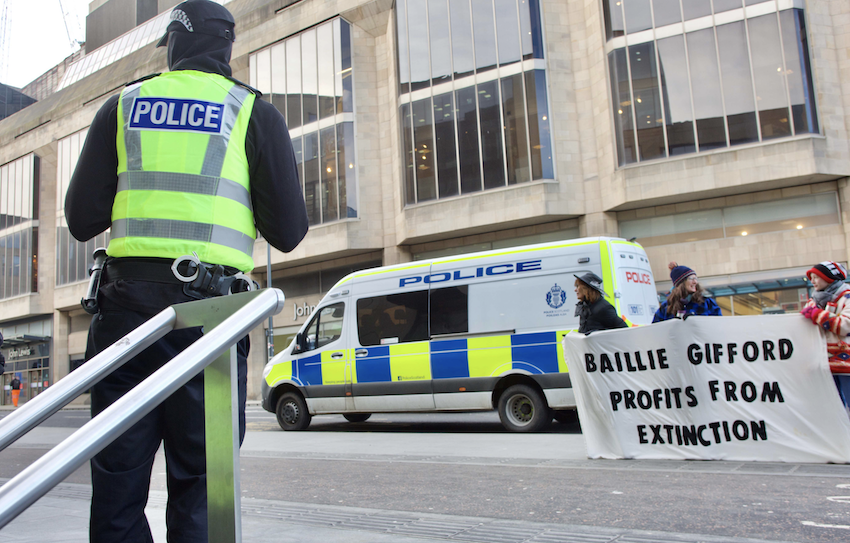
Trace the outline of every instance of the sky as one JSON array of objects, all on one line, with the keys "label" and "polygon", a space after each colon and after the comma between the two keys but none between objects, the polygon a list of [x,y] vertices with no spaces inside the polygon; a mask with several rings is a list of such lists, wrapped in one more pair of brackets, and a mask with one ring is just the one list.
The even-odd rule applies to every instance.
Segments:
[{"label": "sky", "polygon": [[77,42],[85,40],[85,20],[90,0],[0,0],[0,15],[5,11],[6,17],[5,25],[0,25],[0,82],[19,88],[22,88],[58,64],[69,55],[79,49]]}]

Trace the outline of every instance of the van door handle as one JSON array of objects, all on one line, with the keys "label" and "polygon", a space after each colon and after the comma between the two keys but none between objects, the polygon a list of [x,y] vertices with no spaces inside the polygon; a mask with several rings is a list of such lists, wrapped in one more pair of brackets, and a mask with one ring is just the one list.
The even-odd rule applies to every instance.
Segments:
[{"label": "van door handle", "polygon": [[340,352],[336,352],[331,354],[331,358],[334,359],[339,359],[344,357],[344,353]]},{"label": "van door handle", "polygon": [[355,355],[358,357],[368,356],[368,350],[366,349],[356,349],[355,351]]}]

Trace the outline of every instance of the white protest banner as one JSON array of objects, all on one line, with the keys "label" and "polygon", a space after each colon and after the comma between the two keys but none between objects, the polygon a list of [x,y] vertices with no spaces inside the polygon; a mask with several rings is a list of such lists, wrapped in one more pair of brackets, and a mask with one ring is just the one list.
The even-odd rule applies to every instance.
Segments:
[{"label": "white protest banner", "polygon": [[589,458],[680,459],[850,463],[850,419],[841,402],[828,367],[825,341],[819,329],[798,314],[731,317],[693,317],[633,328],[596,332],[588,336],[572,332],[563,338],[563,347],[575,393]]}]

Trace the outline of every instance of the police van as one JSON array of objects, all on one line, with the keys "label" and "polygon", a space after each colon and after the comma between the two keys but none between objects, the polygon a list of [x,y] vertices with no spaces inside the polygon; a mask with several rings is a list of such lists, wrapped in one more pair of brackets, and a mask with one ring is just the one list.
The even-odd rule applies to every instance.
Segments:
[{"label": "police van", "polygon": [[605,297],[629,325],[649,324],[659,304],[647,255],[639,244],[622,239],[597,237],[539,244],[413,262],[358,271],[343,278],[327,293],[289,346],[268,363],[263,371],[262,406],[275,414],[283,430],[304,430],[316,414],[343,414],[349,422],[365,422],[372,413],[498,410],[503,426],[512,431],[526,432],[544,429],[553,419],[564,421],[575,419],[575,398],[560,342],[565,334],[578,328],[573,276],[592,271],[604,279]]}]

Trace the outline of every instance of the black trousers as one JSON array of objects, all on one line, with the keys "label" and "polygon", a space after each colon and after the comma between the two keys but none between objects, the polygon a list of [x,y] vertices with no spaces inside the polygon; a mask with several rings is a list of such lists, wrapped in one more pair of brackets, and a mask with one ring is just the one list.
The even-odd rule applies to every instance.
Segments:
[{"label": "black trousers", "polygon": [[[162,443],[165,451],[168,497],[166,520],[169,543],[204,543],[208,542],[203,372],[195,377],[94,457],[91,462],[92,488],[90,539],[92,543],[119,543],[154,542],[144,512],[147,501],[154,456]],[[94,316],[89,333],[86,358],[92,357],[143,323],[156,313],[156,309],[188,300],[179,289],[137,281],[118,281],[101,289],[99,314]],[[94,386],[91,393],[91,411],[93,418],[203,335],[199,327],[172,331]],[[245,434],[245,417],[248,341],[246,336],[237,344],[240,444]]]}]

